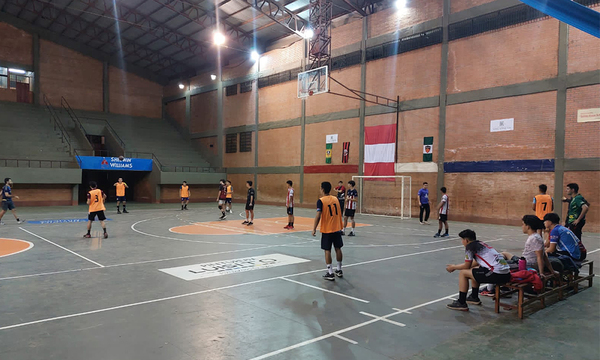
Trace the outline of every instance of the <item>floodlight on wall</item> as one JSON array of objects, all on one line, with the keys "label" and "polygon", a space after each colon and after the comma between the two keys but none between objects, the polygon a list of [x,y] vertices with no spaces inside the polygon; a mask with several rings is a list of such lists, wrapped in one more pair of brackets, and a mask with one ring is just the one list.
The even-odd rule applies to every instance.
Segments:
[{"label": "floodlight on wall", "polygon": [[257,51],[253,50],[252,50],[250,55],[252,60],[255,61],[257,61],[259,59],[259,55]]},{"label": "floodlight on wall", "polygon": [[395,4],[396,8],[401,10],[402,8],[403,10],[406,6],[406,0],[396,0]]},{"label": "floodlight on wall", "polygon": [[10,68],[8,69],[10,73],[21,74],[25,74],[26,72],[25,70]]},{"label": "floodlight on wall", "polygon": [[215,31],[213,37],[214,43],[218,46],[223,45],[225,42],[225,36],[221,33],[217,31]]},{"label": "floodlight on wall", "polygon": [[306,39],[311,39],[314,35],[314,31],[312,29],[308,28],[309,29],[305,29],[303,33],[303,37]]},{"label": "floodlight on wall", "polygon": [[179,89],[183,90],[184,88],[184,84],[180,83],[178,85]]},{"label": "floodlight on wall", "polygon": [[211,74],[210,76],[213,81],[217,79],[217,76],[215,74]]}]

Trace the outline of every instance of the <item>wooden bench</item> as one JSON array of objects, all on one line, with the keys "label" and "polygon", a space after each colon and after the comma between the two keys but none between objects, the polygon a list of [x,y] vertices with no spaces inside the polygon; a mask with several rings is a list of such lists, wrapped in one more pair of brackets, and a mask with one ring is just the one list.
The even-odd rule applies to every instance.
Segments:
[{"label": "wooden bench", "polygon": [[[563,273],[557,276],[542,275],[541,278],[543,285],[542,291],[538,294],[526,293],[525,289],[531,286],[531,283],[519,283],[513,282],[495,286],[495,312],[500,314],[500,307],[507,309],[517,309],[518,318],[523,320],[523,310],[526,305],[540,301],[542,308],[545,308],[545,301],[546,297],[557,293],[560,301],[564,298],[564,291],[572,286],[574,294],[579,291],[579,283],[588,280],[588,287],[592,286],[594,274],[593,271],[593,261],[586,260],[580,265],[588,267],[588,275],[576,275],[569,271]],[[514,293],[518,293],[517,305],[513,304],[501,303],[501,298]],[[510,291],[503,292],[499,291],[501,287],[507,287]],[[553,280],[553,287],[547,287],[548,280]],[[563,281],[563,275],[567,275],[569,281]]]}]

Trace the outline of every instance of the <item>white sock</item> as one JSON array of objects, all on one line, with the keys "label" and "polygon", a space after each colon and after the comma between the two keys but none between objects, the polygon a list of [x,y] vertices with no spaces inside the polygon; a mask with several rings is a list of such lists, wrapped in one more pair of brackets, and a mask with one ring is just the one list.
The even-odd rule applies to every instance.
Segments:
[{"label": "white sock", "polygon": [[352,233],[354,233],[354,227],[352,227],[351,230]]},{"label": "white sock", "polygon": [[331,264],[327,264],[327,269],[329,274],[333,274],[332,266]]},{"label": "white sock", "polygon": [[337,270],[340,271],[341,271],[342,267],[342,262],[338,262],[337,265]]}]

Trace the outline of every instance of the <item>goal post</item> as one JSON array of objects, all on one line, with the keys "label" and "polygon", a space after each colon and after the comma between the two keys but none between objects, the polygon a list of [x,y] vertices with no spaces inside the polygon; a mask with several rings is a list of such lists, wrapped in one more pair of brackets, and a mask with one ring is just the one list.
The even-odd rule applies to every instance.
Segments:
[{"label": "goal post", "polygon": [[352,178],[356,183],[356,188],[358,192],[357,213],[364,215],[386,216],[397,217],[403,219],[410,219],[412,215],[411,207],[412,180],[411,176],[353,176]]}]

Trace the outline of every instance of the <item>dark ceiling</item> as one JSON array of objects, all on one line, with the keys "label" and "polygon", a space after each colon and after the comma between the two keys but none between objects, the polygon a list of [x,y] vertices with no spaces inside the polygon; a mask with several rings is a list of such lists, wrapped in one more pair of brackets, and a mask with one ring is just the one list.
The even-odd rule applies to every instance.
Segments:
[{"label": "dark ceiling", "polygon": [[[227,40],[221,51],[221,56],[225,59],[240,55],[249,56],[250,51],[255,48],[262,49],[277,40],[295,33],[300,33],[308,22],[309,0],[218,0],[214,1],[194,0],[0,0],[0,10],[29,23],[98,50],[107,55],[122,57],[125,62],[147,70],[162,77],[171,79],[195,74],[198,69],[215,66],[217,57],[217,48],[213,43],[213,35],[218,23]],[[367,0],[333,0],[333,18],[355,11],[363,16],[371,3]]]}]

